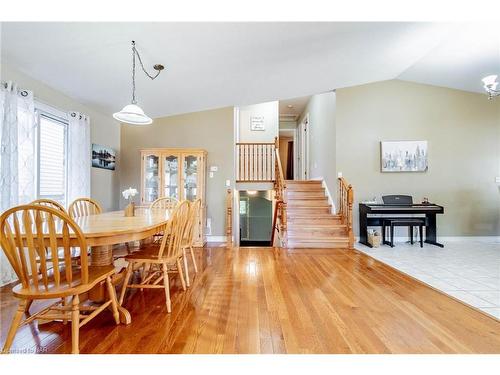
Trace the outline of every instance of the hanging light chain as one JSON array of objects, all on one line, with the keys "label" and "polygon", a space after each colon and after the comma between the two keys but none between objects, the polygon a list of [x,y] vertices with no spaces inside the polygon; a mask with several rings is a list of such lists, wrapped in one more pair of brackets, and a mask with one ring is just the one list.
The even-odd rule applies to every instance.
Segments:
[{"label": "hanging light chain", "polygon": [[135,41],[132,41],[132,55],[133,59],[132,64],[132,104],[136,104],[137,103],[135,94],[136,90],[135,77],[135,69],[136,65],[135,58]]},{"label": "hanging light chain", "polygon": [[135,94],[136,90],[135,76],[136,64],[136,54],[139,61],[141,67],[146,76],[153,80],[158,77],[158,76],[164,68],[163,65],[158,64],[154,65],[154,69],[158,72],[154,75],[149,74],[144,67],[141,57],[138,51],[135,46],[135,41],[132,41],[132,55],[133,59],[132,64],[132,105],[137,103]]}]

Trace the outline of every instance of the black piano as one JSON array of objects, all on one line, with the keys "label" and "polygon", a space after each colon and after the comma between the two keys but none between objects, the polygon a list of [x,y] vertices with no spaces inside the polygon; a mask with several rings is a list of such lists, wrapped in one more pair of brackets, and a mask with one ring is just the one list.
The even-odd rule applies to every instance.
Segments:
[{"label": "black piano", "polygon": [[[425,214],[427,220],[425,243],[435,245],[440,247],[444,247],[444,245],[437,242],[436,219],[436,214],[444,214],[444,207],[432,203],[412,204],[381,204],[359,203],[359,218],[360,238],[359,242],[367,246],[372,247],[368,242],[367,228],[371,226],[382,226],[382,220],[388,218],[392,215],[409,214]],[[371,215],[389,215],[389,216],[368,216]]]}]

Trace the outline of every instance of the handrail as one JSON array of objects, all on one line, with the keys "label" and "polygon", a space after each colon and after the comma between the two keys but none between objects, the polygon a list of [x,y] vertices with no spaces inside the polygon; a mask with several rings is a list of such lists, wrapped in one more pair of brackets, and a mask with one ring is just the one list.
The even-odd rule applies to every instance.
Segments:
[{"label": "handrail", "polygon": [[349,243],[349,247],[351,250],[354,246],[354,241],[353,224],[352,211],[354,198],[354,194],[353,190],[352,185],[348,184],[346,180],[342,177],[339,177],[339,208],[338,212],[341,218],[342,223],[346,225],[347,227]]}]

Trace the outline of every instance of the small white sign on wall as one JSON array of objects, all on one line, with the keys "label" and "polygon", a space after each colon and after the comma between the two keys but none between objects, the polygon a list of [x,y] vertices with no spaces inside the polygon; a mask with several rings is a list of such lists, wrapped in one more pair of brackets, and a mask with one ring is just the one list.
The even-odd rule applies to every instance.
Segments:
[{"label": "small white sign on wall", "polygon": [[265,129],[264,120],[264,116],[251,116],[250,121],[251,132],[252,131],[264,131]]}]

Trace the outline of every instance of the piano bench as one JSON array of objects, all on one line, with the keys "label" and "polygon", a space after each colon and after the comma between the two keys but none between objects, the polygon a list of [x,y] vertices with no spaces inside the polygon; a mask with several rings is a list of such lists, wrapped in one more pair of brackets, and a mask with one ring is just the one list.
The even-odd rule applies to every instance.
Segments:
[{"label": "piano bench", "polygon": [[[423,247],[423,227],[427,225],[427,219],[424,217],[400,217],[398,218],[384,218],[382,224],[382,243],[394,247],[394,227],[399,226],[404,226],[409,227],[410,235],[410,243],[413,244],[413,227],[419,227],[419,233],[420,247]],[[388,226],[390,229],[390,241],[386,241],[386,229]]]}]

